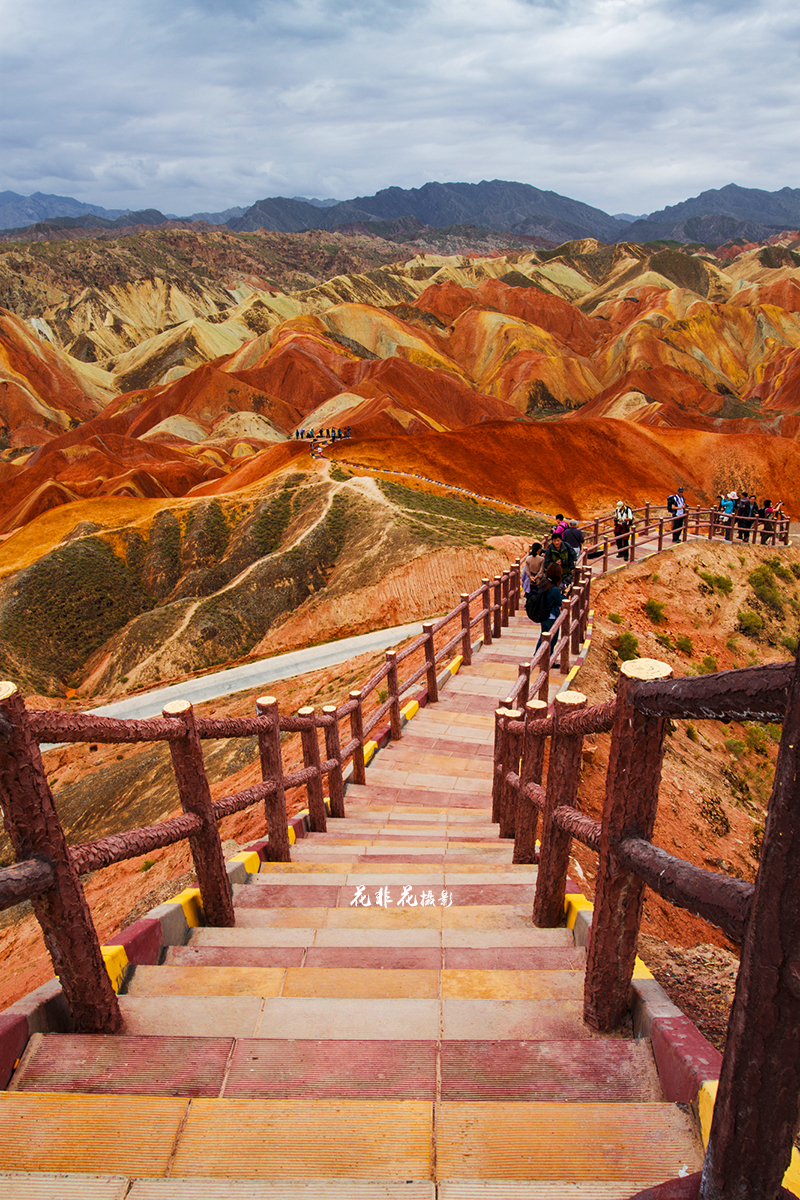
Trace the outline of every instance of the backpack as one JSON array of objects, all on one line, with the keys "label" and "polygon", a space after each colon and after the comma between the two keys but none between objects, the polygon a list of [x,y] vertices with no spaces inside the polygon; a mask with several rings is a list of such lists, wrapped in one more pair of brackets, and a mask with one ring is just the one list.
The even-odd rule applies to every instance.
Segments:
[{"label": "backpack", "polygon": [[536,623],[541,622],[547,618],[548,608],[547,598],[551,589],[551,584],[548,579],[546,588],[536,586],[532,586],[526,600],[526,614],[531,621]]}]

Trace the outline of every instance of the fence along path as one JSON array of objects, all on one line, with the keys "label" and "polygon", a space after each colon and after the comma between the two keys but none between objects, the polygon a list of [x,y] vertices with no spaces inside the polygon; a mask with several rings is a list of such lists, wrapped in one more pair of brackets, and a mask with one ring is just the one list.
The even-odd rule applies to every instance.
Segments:
[{"label": "fence along path", "polygon": [[[34,1036],[0,1108],[0,1154],[14,1197],[68,1195],[63,1176],[46,1192],[44,1172],[67,1172],[83,1197],[128,1195],[134,1200],[320,1197],[465,1200],[478,1196],[618,1198],[700,1166],[700,1151],[686,1114],[663,1100],[648,1044],[594,1034],[582,1023],[583,955],[568,928],[536,929],[530,921],[536,866],[512,864],[513,845],[491,820],[494,712],[519,677],[519,661],[529,661],[539,630],[515,613],[502,635],[461,669],[365,769],[364,782],[347,788],[346,813],[291,847],[292,862],[268,862],[233,891],[235,926],[195,927],[187,944],[168,948],[164,964],[137,966],[119,1003],[123,1030],[113,1036],[54,1033]],[[78,1174],[118,1177],[91,1183]]]}]

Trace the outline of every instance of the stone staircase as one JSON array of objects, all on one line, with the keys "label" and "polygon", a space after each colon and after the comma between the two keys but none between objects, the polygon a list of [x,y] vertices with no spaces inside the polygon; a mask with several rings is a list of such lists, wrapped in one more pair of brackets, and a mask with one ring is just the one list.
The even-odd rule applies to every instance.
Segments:
[{"label": "stone staircase", "polygon": [[126,1028],[118,1037],[35,1034],[0,1105],[0,1197],[18,1200],[198,1200],[328,1198],[339,1200],[611,1200],[699,1168],[703,1153],[689,1116],[663,1099],[649,1044],[593,1035],[582,1021],[583,954],[568,929],[538,930],[530,923],[536,867],[511,865],[512,847],[491,823],[493,713],[539,633],[522,614],[503,637],[448,683],[438,704],[422,710],[368,768],[366,786],[348,788],[347,816],[292,847],[292,864],[268,864],[235,889],[236,928],[195,928],[188,945],[171,947],[162,966],[136,967],[121,1002]]}]

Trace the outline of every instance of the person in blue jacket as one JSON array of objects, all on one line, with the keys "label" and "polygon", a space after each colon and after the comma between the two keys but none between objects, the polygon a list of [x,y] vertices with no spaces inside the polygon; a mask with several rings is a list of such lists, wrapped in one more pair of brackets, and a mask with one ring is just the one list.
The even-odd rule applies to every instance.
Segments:
[{"label": "person in blue jacket", "polygon": [[552,562],[547,568],[545,575],[545,582],[549,581],[550,586],[547,590],[546,599],[546,614],[541,623],[542,632],[536,647],[537,651],[541,644],[543,634],[550,631],[561,611],[562,596],[561,587],[562,571],[558,562]]}]

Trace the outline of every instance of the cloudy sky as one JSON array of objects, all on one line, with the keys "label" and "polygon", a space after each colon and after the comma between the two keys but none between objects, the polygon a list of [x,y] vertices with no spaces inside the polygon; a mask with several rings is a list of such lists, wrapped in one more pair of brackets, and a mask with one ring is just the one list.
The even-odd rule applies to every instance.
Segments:
[{"label": "cloudy sky", "polygon": [[303,0],[85,0],[0,0],[0,190],[55,193],[114,208],[154,207],[177,214],[219,210],[274,195],[350,198],[388,186],[500,178],[527,182],[614,212],[644,213],[729,182],[771,190],[798,185],[800,9],[794,0]]}]

